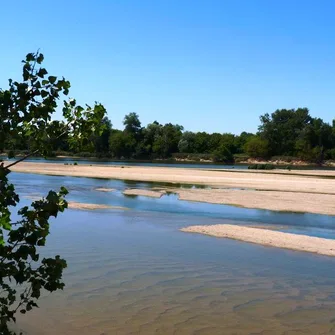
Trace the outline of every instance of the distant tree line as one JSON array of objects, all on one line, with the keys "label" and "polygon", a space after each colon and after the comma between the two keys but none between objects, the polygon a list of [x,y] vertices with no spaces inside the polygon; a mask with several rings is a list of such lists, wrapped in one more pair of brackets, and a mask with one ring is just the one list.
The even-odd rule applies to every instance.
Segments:
[{"label": "distant tree line", "polygon": [[[99,135],[91,138],[73,154],[84,156],[106,157],[121,159],[154,159],[185,158],[209,160],[217,162],[233,162],[238,157],[247,157],[268,159],[272,157],[290,158],[294,157],[302,160],[319,163],[327,159],[335,159],[335,119],[331,125],[318,118],[313,118],[306,107],[296,109],[283,109],[277,110],[271,114],[265,114],[260,117],[260,125],[256,134],[243,132],[239,135],[228,133],[213,133],[185,131],[182,125],[168,123],[163,125],[156,121],[143,128],[137,113],[131,113],[125,116],[123,123],[124,129],[120,130],[114,129],[110,120],[106,116],[103,121],[105,130]],[[57,139],[52,142],[52,148],[55,153],[69,153],[69,144],[71,140],[68,134],[61,134],[64,127],[64,121],[52,121],[49,126],[48,137]],[[28,133],[23,136],[7,141],[6,146],[7,150],[33,150],[33,142]]]}]

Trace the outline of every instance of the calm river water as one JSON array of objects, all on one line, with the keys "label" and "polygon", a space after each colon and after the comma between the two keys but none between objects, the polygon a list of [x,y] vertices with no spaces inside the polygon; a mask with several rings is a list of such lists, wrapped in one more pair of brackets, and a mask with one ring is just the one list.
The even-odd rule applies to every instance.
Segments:
[{"label": "calm river water", "polygon": [[[329,334],[335,333],[335,258],[260,246],[226,239],[183,233],[178,228],[190,225],[224,223],[273,225],[284,231],[335,238],[335,217],[307,214],[281,213],[219,205],[179,201],[175,195],[164,196],[160,199],[122,196],[122,190],[127,187],[150,187],[152,184],[82,178],[46,176],[12,173],[10,178],[15,184],[24,204],[30,201],[27,197],[43,195],[50,189],[55,189],[64,184],[70,191],[69,200],[127,207],[128,210],[105,210],[85,211],[69,209],[54,222],[45,255],[59,254],[68,260],[68,266],[64,278],[66,285],[65,291],[43,296],[40,302],[41,308],[19,318],[18,326],[27,334],[41,335],[68,334],[74,335],[141,334]],[[115,192],[107,193],[96,191],[98,187],[116,188]]]}]

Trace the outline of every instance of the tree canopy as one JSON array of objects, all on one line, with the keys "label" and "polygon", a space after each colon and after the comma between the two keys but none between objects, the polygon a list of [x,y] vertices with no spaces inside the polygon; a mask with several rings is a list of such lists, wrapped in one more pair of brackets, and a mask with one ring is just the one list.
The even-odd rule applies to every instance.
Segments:
[{"label": "tree canopy", "polygon": [[[115,129],[107,116],[102,119],[101,124],[104,128],[101,134],[92,136],[86,139],[80,137],[84,124],[78,119],[78,126],[74,130],[78,136],[62,131],[66,125],[67,113],[74,113],[78,108],[74,99],[64,103],[63,113],[66,120],[58,121],[42,121],[38,126],[39,130],[45,129],[36,135],[33,125],[27,130],[25,124],[14,119],[12,126],[19,125],[16,131],[0,141],[0,151],[33,151],[37,144],[42,140],[48,152],[53,151],[52,155],[63,154],[70,154],[122,159],[168,159],[172,157],[202,157],[217,162],[218,152],[227,152],[221,157],[220,162],[231,162],[232,158],[243,155],[255,158],[270,158],[274,156],[293,156],[300,159],[317,163],[327,159],[335,159],[335,120],[330,124],[310,115],[308,108],[286,109],[281,109],[260,116],[260,124],[256,134],[246,132],[236,135],[229,133],[212,133],[187,131],[182,125],[168,123],[162,124],[156,120],[143,127],[138,113],[132,112],[124,116],[123,129]],[[43,76],[35,90],[36,97],[44,99],[43,105],[35,106],[34,99],[27,108],[37,113],[46,113],[47,108],[54,108],[54,104],[60,92],[67,93],[70,84],[64,79],[48,76],[41,71],[39,75]],[[10,82],[11,88],[17,90],[17,99],[25,92],[27,82],[17,87],[14,82]],[[97,112],[101,106],[97,105],[92,109],[87,109],[88,113]],[[8,134],[7,123],[2,126],[4,131]],[[47,140],[46,131],[53,140]],[[40,152],[45,155],[45,150],[41,148]],[[48,78],[49,82],[42,83]],[[79,113],[83,112],[80,106]]]}]

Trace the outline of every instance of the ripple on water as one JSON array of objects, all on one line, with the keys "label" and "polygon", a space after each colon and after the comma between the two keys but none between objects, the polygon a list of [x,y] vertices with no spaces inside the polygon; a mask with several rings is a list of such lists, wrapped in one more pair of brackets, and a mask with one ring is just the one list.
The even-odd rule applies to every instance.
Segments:
[{"label": "ripple on water", "polygon": [[[153,208],[151,212],[130,211],[124,212],[107,211],[103,212],[69,211],[60,217],[54,225],[48,243],[47,254],[60,254],[67,259],[69,266],[65,274],[66,287],[64,291],[42,297],[40,304],[41,308],[19,318],[19,326],[30,335],[47,335],[66,334],[70,335],[133,334],[275,334],[330,334],[333,326],[335,311],[334,289],[335,285],[335,259],[270,248],[222,239],[184,234],[178,231],[179,227],[194,224],[209,224],[221,222],[228,208],[216,213],[216,218],[202,217],[193,215],[200,205],[192,204],[194,212],[189,213],[187,205],[180,207],[180,211],[185,210],[183,215],[154,211],[169,206],[169,211],[175,204],[170,197],[159,204],[156,199],[142,200]],[[311,222],[306,217],[274,214],[260,211],[235,211],[230,212],[230,220],[239,220],[243,217],[257,223],[260,216],[265,223],[282,225],[289,217],[293,222],[298,217],[301,222]],[[116,192],[106,193],[94,192],[98,199],[124,199]],[[136,208],[142,199],[128,201]],[[96,186],[92,183],[86,187],[92,188],[102,186],[100,181]],[[82,195],[78,196],[74,201],[82,201]],[[326,225],[331,226],[329,219]]]}]

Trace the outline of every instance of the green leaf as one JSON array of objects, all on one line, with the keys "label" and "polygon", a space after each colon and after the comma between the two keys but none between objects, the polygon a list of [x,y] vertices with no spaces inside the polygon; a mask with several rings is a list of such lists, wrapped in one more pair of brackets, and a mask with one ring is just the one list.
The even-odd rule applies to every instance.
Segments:
[{"label": "green leaf", "polygon": [[48,96],[49,94],[47,91],[43,90],[39,93],[41,93],[42,98],[44,98]]},{"label": "green leaf", "polygon": [[35,57],[33,53],[28,53],[26,56],[26,61],[29,62],[36,60],[35,59]]},{"label": "green leaf", "polygon": [[56,76],[49,76],[48,79],[52,85],[53,84],[56,82],[57,78]]},{"label": "green leaf", "polygon": [[42,68],[38,70],[40,71],[37,72],[37,76],[41,78],[45,78],[44,77],[48,72],[47,73],[46,69]]},{"label": "green leaf", "polygon": [[42,63],[44,59],[44,55],[40,53],[37,58],[37,63],[40,64]]}]

